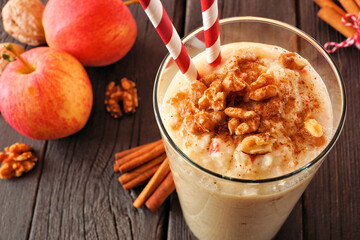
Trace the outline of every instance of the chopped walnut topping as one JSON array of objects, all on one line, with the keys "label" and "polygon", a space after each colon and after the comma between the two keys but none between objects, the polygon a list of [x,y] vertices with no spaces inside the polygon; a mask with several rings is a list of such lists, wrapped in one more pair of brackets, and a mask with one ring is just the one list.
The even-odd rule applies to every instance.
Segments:
[{"label": "chopped walnut topping", "polygon": [[194,103],[189,100],[185,99],[180,102],[179,107],[180,116],[184,118],[186,115],[190,114],[194,114],[199,110],[195,107]]},{"label": "chopped walnut topping", "polygon": [[261,101],[276,96],[278,91],[276,85],[270,83],[273,83],[273,77],[265,74],[261,74],[257,79],[257,80],[250,84],[249,89],[250,90],[249,97],[252,100],[257,101]]},{"label": "chopped walnut topping", "polygon": [[234,118],[244,119],[246,120],[258,117],[258,115],[253,111],[247,111],[240,108],[237,108],[229,107],[224,110],[226,111],[224,111],[227,116]]},{"label": "chopped walnut topping", "polygon": [[25,172],[29,172],[35,165],[36,160],[37,162],[37,157],[31,152],[31,148],[27,145],[22,143],[17,143],[5,148],[5,153],[0,151],[0,160],[1,164],[0,171],[0,179],[9,179],[13,177],[17,177],[21,176]]},{"label": "chopped walnut topping", "polygon": [[260,122],[260,117],[256,112],[252,111],[247,111],[240,108],[234,108],[230,107],[225,109],[225,114],[231,118],[228,123],[228,127],[231,135],[235,134],[236,135],[243,135],[243,134],[255,132],[259,128]]},{"label": "chopped walnut topping", "polygon": [[230,135],[234,135],[237,128],[241,123],[239,119],[235,118],[231,118],[228,122],[228,127],[230,134]]},{"label": "chopped walnut topping", "polygon": [[268,133],[264,133],[262,134],[252,135],[247,137],[242,140],[241,145],[241,151],[248,154],[264,154],[268,153],[272,151],[273,144],[276,140],[276,138],[272,136]]},{"label": "chopped walnut topping", "polygon": [[249,97],[252,100],[257,101],[261,101],[267,99],[268,99],[277,95],[277,87],[274,85],[268,85],[264,87],[263,87],[252,92],[250,92]]},{"label": "chopped walnut topping", "polygon": [[272,76],[268,74],[262,74],[255,80],[257,81],[252,82],[249,86],[249,90],[251,91],[255,91],[255,90],[265,86],[268,85],[273,84],[274,82],[273,76]]},{"label": "chopped walnut topping", "polygon": [[[314,112],[319,105],[313,99],[302,99],[300,92],[306,95],[311,89],[307,89],[305,76],[296,71],[306,66],[306,61],[294,53],[282,53],[278,59],[271,59],[274,63],[263,60],[255,54],[244,51],[240,51],[238,55],[227,59],[223,67],[207,74],[202,74],[202,78],[193,82],[188,90],[178,93],[169,101],[175,109],[178,120],[176,127],[181,128],[194,135],[209,134],[211,138],[215,137],[221,138],[225,141],[241,142],[241,151],[248,154],[265,154],[271,152],[277,137],[279,137],[279,141],[274,147],[286,146],[290,149],[294,149],[294,154],[298,154],[302,151],[300,147],[305,147],[309,145],[320,146],[324,144],[326,139],[322,134],[322,128],[313,117],[305,117],[308,112]],[[288,117],[294,114],[294,118]]]},{"label": "chopped walnut topping", "polygon": [[221,80],[216,80],[210,84],[210,87],[204,92],[203,96],[199,99],[198,104],[200,108],[205,109],[212,109],[216,111],[223,110],[225,109],[226,105],[226,95],[223,91]]},{"label": "chopped walnut topping", "polygon": [[283,63],[284,67],[289,68],[289,69],[300,70],[304,68],[307,64],[305,61],[306,60],[301,59],[296,53],[292,52],[288,52],[280,54],[279,60]]},{"label": "chopped walnut topping", "polygon": [[247,85],[247,83],[242,79],[247,77],[245,73],[243,74],[241,74],[240,77],[236,77],[236,76],[232,74],[225,77],[222,83],[224,90],[228,92],[237,92],[243,90]]},{"label": "chopped walnut topping", "polygon": [[195,101],[198,101],[203,95],[207,88],[205,84],[203,82],[196,80],[192,83],[191,90],[191,96],[190,98]]},{"label": "chopped walnut topping", "polygon": [[226,114],[222,111],[213,111],[215,112],[210,112],[210,117],[212,121],[215,125],[220,123],[226,120]]},{"label": "chopped walnut topping", "polygon": [[214,73],[209,75],[203,76],[201,78],[201,82],[205,84],[207,88],[211,83],[218,80],[222,80],[225,76],[225,74],[221,73]]},{"label": "chopped walnut topping", "polygon": [[185,99],[180,102],[179,107],[179,111],[180,115],[184,120],[185,127],[189,132],[197,135],[212,131],[217,123],[221,122],[225,117],[219,112],[213,112],[209,113],[203,110],[199,110],[195,107],[194,103],[189,100]]},{"label": "chopped walnut topping", "polygon": [[121,78],[121,86],[116,85],[113,81],[108,84],[105,95],[105,100],[106,110],[115,118],[119,118],[122,116],[122,112],[119,103],[121,100],[123,103],[123,109],[125,113],[135,112],[136,108],[138,106],[138,102],[137,91],[135,83],[125,78]]},{"label": "chopped walnut topping", "polygon": [[304,123],[304,128],[308,133],[314,137],[321,137],[323,135],[322,126],[313,118],[308,118],[310,119],[306,119]]},{"label": "chopped walnut topping", "polygon": [[200,111],[194,115],[189,114],[188,113],[184,119],[185,126],[188,131],[196,135],[212,131],[214,128],[214,124],[211,119],[209,113],[204,111]]}]

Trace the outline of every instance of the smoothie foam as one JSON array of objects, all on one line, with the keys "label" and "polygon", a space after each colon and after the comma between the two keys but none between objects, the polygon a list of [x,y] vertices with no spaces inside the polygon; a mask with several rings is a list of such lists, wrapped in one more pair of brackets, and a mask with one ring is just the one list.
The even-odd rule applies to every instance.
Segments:
[{"label": "smoothie foam", "polygon": [[[162,118],[166,128],[174,142],[188,157],[202,166],[214,172],[231,177],[246,179],[264,179],[280,176],[293,171],[305,165],[317,156],[323,149],[332,137],[332,113],[330,100],[325,86],[320,77],[307,61],[294,53],[290,53],[279,47],[255,43],[234,43],[222,46],[222,63],[215,68],[209,66],[206,61],[205,54],[199,54],[193,60],[201,76],[200,81],[186,82],[179,72],[173,80],[168,89],[161,107]],[[254,96],[258,93],[267,95],[267,91],[273,91],[271,97]],[[245,144],[256,145],[256,141],[262,141],[263,145],[245,147]],[[251,115],[247,119],[245,115]],[[259,148],[270,148],[264,150]]]}]

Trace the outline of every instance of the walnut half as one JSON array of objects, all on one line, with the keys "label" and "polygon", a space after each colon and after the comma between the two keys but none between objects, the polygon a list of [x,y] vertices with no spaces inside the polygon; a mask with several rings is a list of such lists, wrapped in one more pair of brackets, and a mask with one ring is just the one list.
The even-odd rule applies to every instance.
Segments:
[{"label": "walnut half", "polygon": [[245,138],[243,140],[241,143],[241,151],[248,154],[264,154],[268,153],[272,151],[273,144],[276,140],[276,138],[272,136],[268,133],[264,133],[262,134],[252,135]]},{"label": "walnut half", "polygon": [[308,133],[314,137],[321,137],[323,134],[322,126],[313,118],[308,118],[310,119],[305,120],[304,124],[304,128]]},{"label": "walnut half", "polygon": [[222,84],[221,80],[216,80],[210,84],[209,88],[205,90],[203,96],[199,99],[198,104],[201,109],[212,109],[216,111],[224,110],[226,106],[226,94],[223,90]]},{"label": "walnut half", "polygon": [[0,152],[0,160],[1,164],[0,171],[0,179],[9,179],[13,177],[17,177],[21,176],[25,172],[29,172],[35,165],[36,160],[37,162],[37,157],[31,152],[31,148],[27,145],[22,143],[17,143],[5,148],[5,152]]},{"label": "walnut half", "polygon": [[271,98],[277,95],[278,90],[276,85],[272,84],[273,82],[273,77],[264,73],[257,78],[257,80],[250,84],[249,89],[250,90],[249,97],[252,100],[256,101],[260,101]]},{"label": "walnut half", "polygon": [[300,70],[304,68],[307,64],[304,60],[299,57],[296,53],[292,52],[287,52],[285,53],[281,53],[279,59],[280,63],[281,61],[285,67],[291,69],[296,70]]},{"label": "walnut half", "polygon": [[260,117],[256,112],[252,111],[247,111],[240,108],[237,108],[229,107],[224,110],[225,114],[231,118],[228,123],[228,127],[230,132],[230,136],[234,134],[239,136],[248,133],[255,132],[258,128],[260,124]]},{"label": "walnut half", "polygon": [[136,86],[134,82],[125,78],[121,78],[121,85],[115,85],[115,82],[110,82],[106,88],[105,99],[106,110],[115,118],[119,118],[122,116],[122,112],[119,103],[121,100],[123,103],[123,109],[125,113],[134,113],[138,106],[138,102],[137,91]]}]

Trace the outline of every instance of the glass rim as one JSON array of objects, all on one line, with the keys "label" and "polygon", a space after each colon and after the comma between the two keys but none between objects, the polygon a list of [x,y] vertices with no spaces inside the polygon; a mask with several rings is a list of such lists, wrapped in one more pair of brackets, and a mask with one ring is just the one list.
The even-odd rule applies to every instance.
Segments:
[{"label": "glass rim", "polygon": [[[243,17],[232,17],[219,20],[220,25],[233,22],[258,22],[273,25],[284,28],[295,33],[296,34],[309,42],[320,52],[330,65],[335,75],[341,89],[342,105],[342,110],[340,120],[335,132],[332,138],[325,148],[321,152],[321,153],[312,160],[300,168],[286,174],[272,178],[256,179],[251,179],[235,178],[217,173],[203,167],[188,157],[173,141],[166,129],[162,121],[157,101],[157,92],[161,75],[164,68],[171,58],[168,52],[160,65],[155,78],[153,93],[153,102],[155,117],[161,133],[169,143],[172,148],[185,160],[196,168],[214,177],[229,181],[244,183],[251,183],[255,184],[260,183],[268,183],[286,179],[298,174],[314,165],[326,156],[330,151],[338,139],[343,128],[346,116],[346,109],[347,109],[345,88],[343,80],[335,63],[328,53],[319,42],[303,31],[289,24],[276,20],[259,17],[245,16]],[[182,39],[183,43],[192,38],[204,28],[200,27],[187,35]]]}]

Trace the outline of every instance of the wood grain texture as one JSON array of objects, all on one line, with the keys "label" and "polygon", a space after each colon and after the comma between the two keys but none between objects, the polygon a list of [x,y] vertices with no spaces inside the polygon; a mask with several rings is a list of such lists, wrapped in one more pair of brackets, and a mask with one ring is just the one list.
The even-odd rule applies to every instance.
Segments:
[{"label": "wood grain texture", "polygon": [[[132,203],[140,192],[141,188],[125,192],[117,180],[118,174],[113,174],[114,153],[125,149],[157,140],[160,136],[154,117],[152,103],[152,88],[157,69],[167,52],[161,40],[139,5],[131,5],[130,9],[137,23],[138,29],[138,36],[134,46],[127,56],[120,61],[107,67],[95,68],[86,68],[94,89],[94,107],[88,123],[82,131],[70,137],[59,140],[45,142],[28,139],[17,133],[0,117],[0,149],[17,141],[26,143],[32,146],[39,157],[39,161],[33,170],[20,178],[8,181],[0,180],[0,240],[29,239],[195,239],[184,221],[177,196],[173,194],[155,215],[144,207],[138,210],[132,207]],[[360,239],[359,221],[360,211],[360,165],[359,161],[360,151],[360,129],[358,121],[360,117],[360,85],[359,81],[360,51],[352,47],[339,50],[333,55],[346,84],[348,107],[347,118],[344,130],[337,143],[297,204],[275,239]],[[312,1],[292,0],[277,1],[250,0],[219,0],[220,18],[250,15],[277,19],[297,26],[312,36],[322,44],[328,41],[343,41],[343,37],[315,16],[318,8]],[[140,107],[134,115],[126,116],[119,120],[112,119],[106,112],[103,104],[105,88],[110,81],[118,81],[123,77],[127,77],[137,83],[140,100]],[[186,34],[202,25],[200,0],[171,0],[162,2],[180,35]],[[0,22],[0,42],[18,42],[6,33]],[[1,8],[8,0],[0,0]]]},{"label": "wood grain texture", "polygon": [[[40,182],[38,197],[35,208],[33,223],[30,235],[30,239],[122,239],[161,239],[164,235],[167,218],[167,210],[165,205],[154,214],[145,208],[136,209],[131,205],[139,193],[140,189],[124,191],[117,180],[118,174],[113,174],[114,153],[138,145],[150,142],[160,138],[159,132],[154,117],[152,105],[152,89],[157,69],[166,53],[166,49],[159,37],[140,6],[136,5],[130,7],[138,26],[138,34],[136,42],[133,48],[125,58],[118,62],[109,66],[101,68],[87,68],[94,90],[94,104],[91,116],[87,125],[82,131],[71,137],[61,140],[49,142],[45,158],[44,169]],[[106,113],[103,104],[105,88],[109,81],[119,81],[122,77],[126,77],[136,82],[139,95],[139,107],[134,115],[126,116],[119,120],[114,119]],[[164,4],[171,19],[176,14],[180,16],[175,10],[175,2],[168,2]]]},{"label": "wood grain texture", "polygon": [[[304,239],[360,239],[359,221],[360,211],[360,207],[359,203],[360,197],[360,165],[359,161],[360,151],[360,143],[358,139],[360,135],[360,130],[358,120],[360,116],[359,101],[360,103],[360,87],[359,80],[360,72],[359,68],[360,64],[360,52],[354,46],[349,48],[341,49],[331,55],[337,65],[344,80],[347,94],[347,115],[344,129],[337,143],[330,153],[307,189],[304,195]],[[346,39],[315,15],[319,8],[311,1],[302,1],[299,7],[299,20],[300,28],[311,35],[322,44],[331,41],[340,42]]]},{"label": "wood grain texture", "polygon": [[[160,135],[154,117],[152,103],[152,89],[157,69],[167,52],[165,47],[139,4],[130,7],[138,26],[138,36],[134,46],[127,56],[119,62],[103,68],[86,68],[87,72],[92,82],[94,94],[94,106],[89,121],[83,130],[72,136],[61,140],[49,141],[46,150],[44,161],[39,161],[44,164],[37,166],[34,171],[17,180],[1,181],[0,188],[4,194],[0,195],[1,210],[0,239],[78,239],[160,239],[165,237],[167,224],[168,204],[164,204],[156,214],[152,213],[145,208],[138,210],[133,207],[132,203],[142,189],[124,191],[117,180],[118,174],[113,174],[114,153],[118,151],[159,139]],[[116,120],[106,113],[103,102],[106,85],[111,81],[119,81],[123,77],[127,77],[137,83],[140,105],[135,115],[124,117],[120,120]],[[31,144],[37,152],[45,152],[45,142],[37,141],[32,141],[22,137],[5,124],[1,117],[0,126],[3,134],[0,139],[0,143],[6,146],[15,141],[24,141]],[[163,3],[170,17],[175,23],[176,28],[182,28],[183,22],[182,1]],[[1,30],[1,41],[16,41]],[[6,1],[1,1],[2,6]],[[16,209],[21,209],[17,214]]]},{"label": "wood grain texture", "polygon": [[38,189],[39,179],[41,174],[43,162],[43,155],[46,145],[45,141],[38,141],[29,139],[20,135],[6,123],[2,116],[0,118],[0,127],[1,131],[0,140],[0,148],[2,152],[4,147],[9,146],[16,142],[21,142],[31,146],[38,157],[38,161],[33,169],[29,172],[18,178],[7,180],[0,180],[0,239],[26,239],[29,233],[30,227],[32,221],[33,209],[36,199]]},{"label": "wood grain texture", "polygon": [[[46,146],[46,142],[33,140],[25,137],[16,132],[12,127],[6,123],[0,112],[0,151],[16,142],[21,142],[31,146],[38,157],[38,161],[34,168],[28,173],[18,178],[9,180],[0,180],[0,240],[11,239],[24,239],[28,238],[30,227],[32,220],[34,204],[35,204],[40,176],[42,171],[43,157]],[[10,36],[3,30],[2,19],[0,15],[0,42],[9,42],[20,43]],[[0,0],[0,10],[6,4],[7,0]],[[25,45],[27,50],[29,47]]]},{"label": "wood grain texture", "polygon": [[[249,1],[243,0],[235,0],[231,1],[227,0],[218,0],[219,19],[230,17],[241,16],[255,16],[276,19],[296,26],[296,21],[295,0],[289,0],[281,1],[281,7],[279,7],[279,1],[275,0],[253,0]],[[195,0],[189,0],[186,7],[185,30],[185,35],[192,31],[202,26],[202,21],[200,1]]]}]

